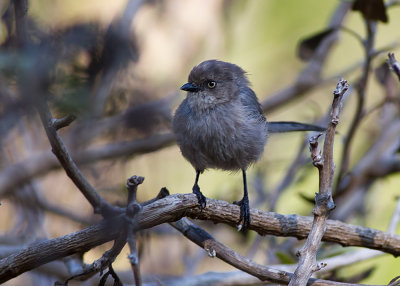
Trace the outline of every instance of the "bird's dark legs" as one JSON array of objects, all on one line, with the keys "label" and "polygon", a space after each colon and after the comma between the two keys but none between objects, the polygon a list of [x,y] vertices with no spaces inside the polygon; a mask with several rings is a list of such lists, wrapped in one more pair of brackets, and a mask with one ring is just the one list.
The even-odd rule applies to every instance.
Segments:
[{"label": "bird's dark legs", "polygon": [[244,191],[243,197],[240,201],[234,202],[236,204],[240,206],[240,218],[238,223],[241,231],[246,231],[249,226],[251,221],[250,216],[250,211],[248,195],[247,187],[247,183],[245,170],[242,170],[243,175],[243,179]]},{"label": "bird's dark legs", "polygon": [[206,206],[206,197],[201,193],[200,188],[198,185],[199,176],[201,172],[201,171],[196,170],[196,177],[194,185],[192,189],[194,194],[195,194],[198,200],[199,205],[201,210],[205,208]]}]

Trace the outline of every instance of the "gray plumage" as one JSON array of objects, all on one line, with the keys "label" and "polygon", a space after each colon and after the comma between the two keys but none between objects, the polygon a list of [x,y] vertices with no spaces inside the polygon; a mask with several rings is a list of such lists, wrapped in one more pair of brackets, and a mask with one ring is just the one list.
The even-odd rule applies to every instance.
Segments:
[{"label": "gray plumage", "polygon": [[197,198],[201,209],[206,208],[206,199],[199,189],[198,182],[200,174],[208,168],[215,168],[234,171],[242,169],[244,190],[243,197],[240,201],[236,202],[240,207],[239,229],[245,231],[250,225],[250,213],[246,177],[246,169],[261,157],[267,140],[268,132],[280,132],[314,130],[322,131],[321,127],[293,122],[287,122],[267,123],[255,93],[249,86],[249,82],[244,71],[236,65],[222,61],[210,60],[201,63],[193,68],[189,75],[188,82],[180,88],[187,91],[187,95],[176,111],[173,120],[173,129],[178,144],[184,157],[192,164],[196,171],[196,179],[192,189]]},{"label": "gray plumage", "polygon": [[[193,166],[196,170],[201,172],[208,168],[216,168],[226,170],[245,170],[252,163],[258,160],[262,155],[267,139],[268,130],[266,121],[255,93],[248,87],[249,83],[243,70],[236,65],[229,63],[213,60],[203,62],[191,70],[188,82],[199,89],[195,92],[188,91],[187,97],[178,108],[173,119],[173,129],[179,146],[183,155]],[[214,88],[207,87],[210,81],[217,83]]]}]

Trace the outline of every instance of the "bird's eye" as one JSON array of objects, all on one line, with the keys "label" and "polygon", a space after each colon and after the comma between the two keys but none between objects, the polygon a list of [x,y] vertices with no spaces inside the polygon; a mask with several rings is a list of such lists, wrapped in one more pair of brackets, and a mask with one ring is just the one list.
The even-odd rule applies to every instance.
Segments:
[{"label": "bird's eye", "polygon": [[209,81],[208,84],[207,84],[210,89],[211,89],[215,88],[217,83],[214,81]]}]

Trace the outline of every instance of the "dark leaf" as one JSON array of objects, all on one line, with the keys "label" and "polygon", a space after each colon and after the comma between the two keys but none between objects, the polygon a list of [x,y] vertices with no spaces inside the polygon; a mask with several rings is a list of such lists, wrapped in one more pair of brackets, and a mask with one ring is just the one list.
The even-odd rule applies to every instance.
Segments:
[{"label": "dark leaf", "polygon": [[355,0],[352,7],[352,10],[361,12],[363,16],[366,20],[379,21],[386,23],[388,22],[388,17],[386,12],[386,8],[383,0]]},{"label": "dark leaf", "polygon": [[316,50],[322,41],[333,32],[337,30],[337,28],[329,28],[325,30],[324,30],[304,39],[301,40],[298,49],[298,57],[304,61],[308,61],[314,54]]}]

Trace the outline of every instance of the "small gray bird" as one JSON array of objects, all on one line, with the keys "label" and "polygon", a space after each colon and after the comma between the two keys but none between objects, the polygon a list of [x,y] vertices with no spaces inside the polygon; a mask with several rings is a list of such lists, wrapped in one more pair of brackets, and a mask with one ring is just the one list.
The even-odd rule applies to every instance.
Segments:
[{"label": "small gray bird", "polygon": [[201,209],[206,208],[206,197],[201,193],[198,183],[200,174],[206,169],[211,168],[234,171],[242,170],[244,189],[243,199],[235,203],[240,206],[239,229],[245,231],[250,225],[250,212],[246,178],[246,169],[261,157],[267,140],[268,132],[282,132],[304,130],[325,130],[321,127],[292,122],[283,122],[267,123],[256,95],[250,87],[244,70],[235,64],[214,60],[209,60],[201,63],[193,68],[189,75],[188,82],[180,88],[187,92],[187,96],[176,110],[173,120],[173,129],[178,144],[183,155],[192,165],[196,171],[195,183],[192,189],[197,198]]}]

